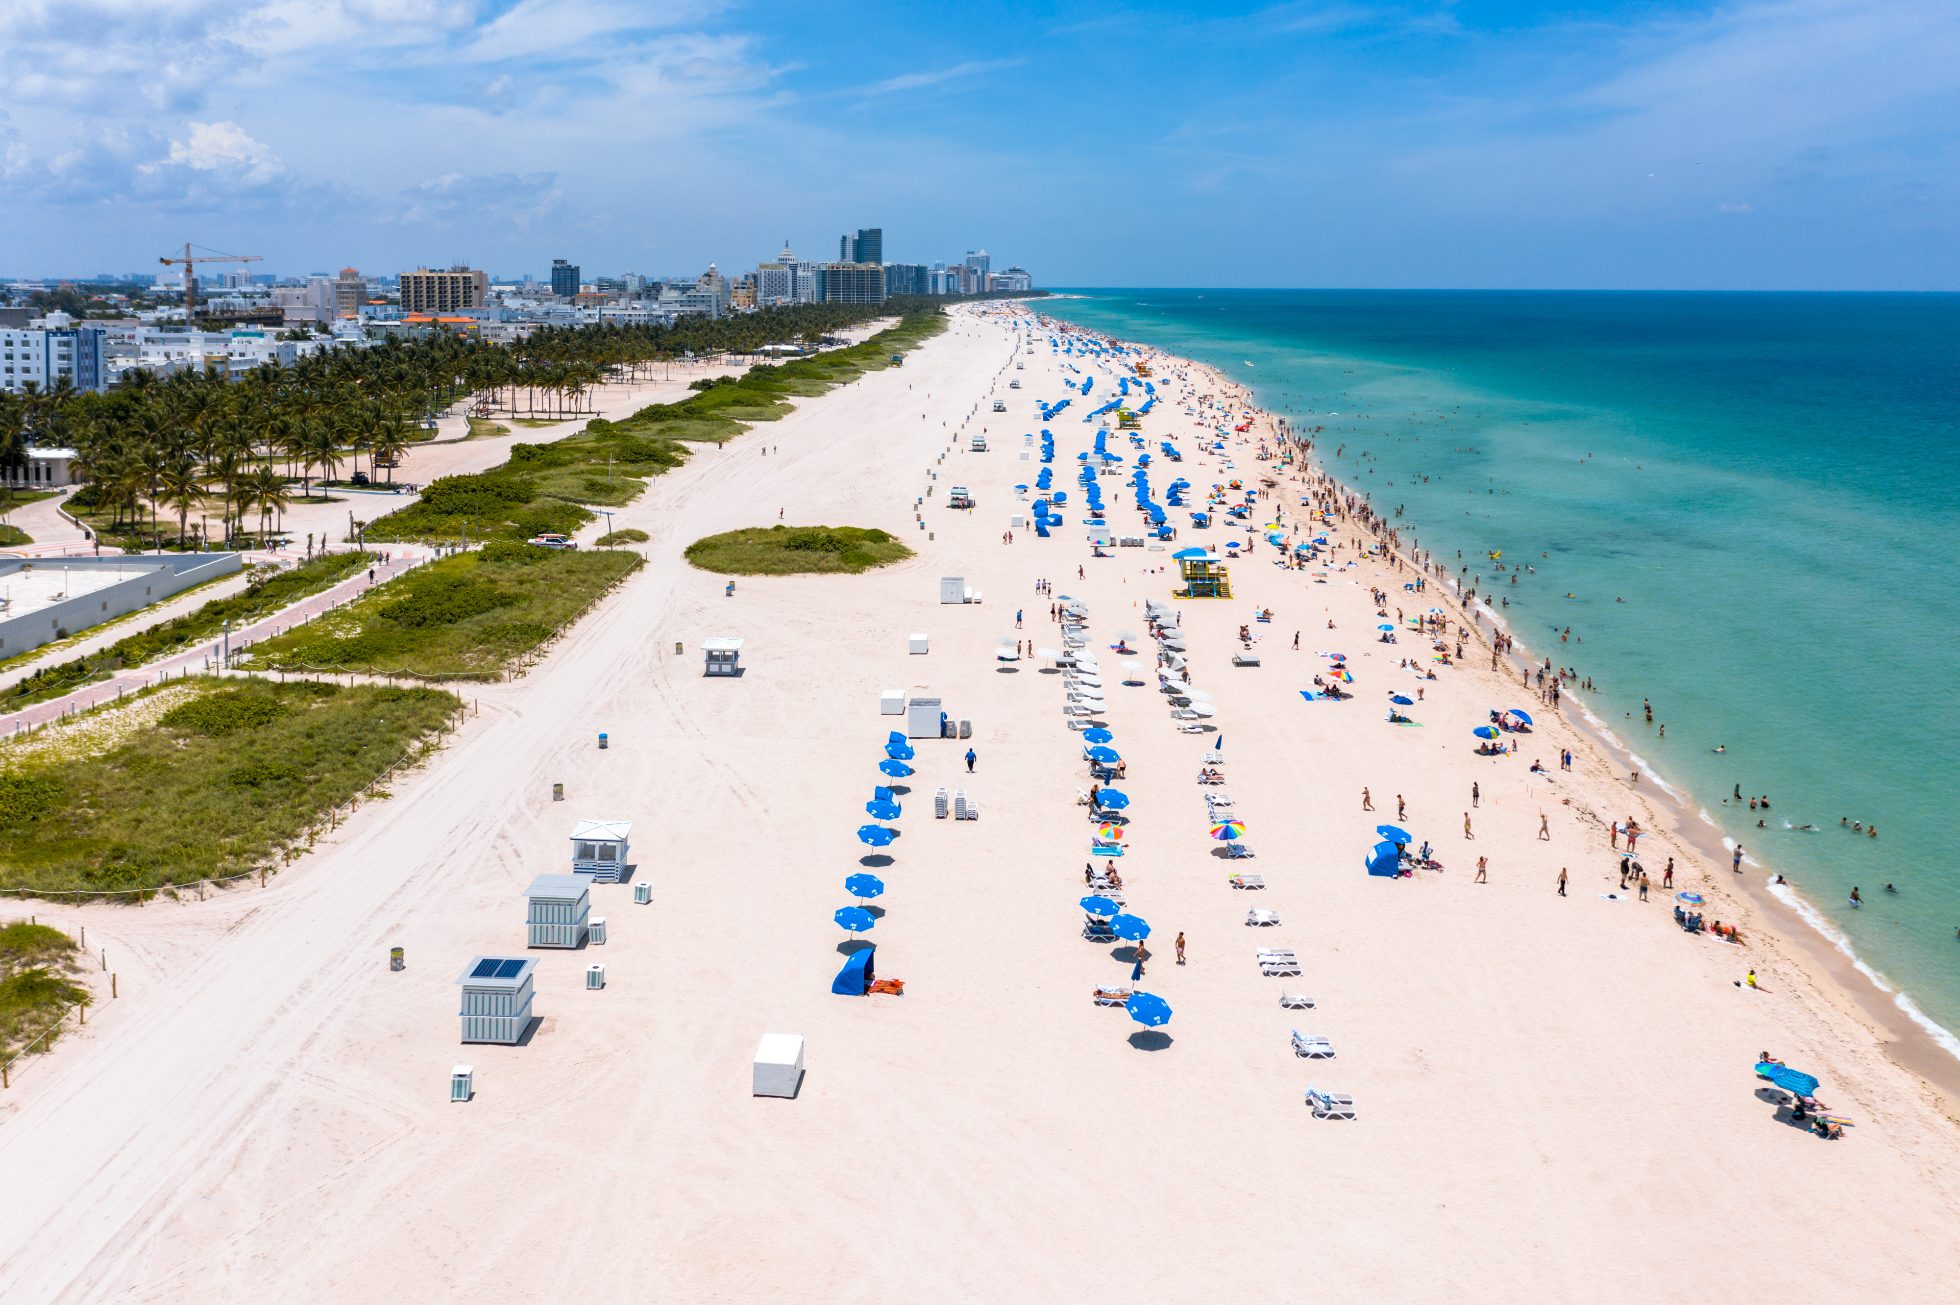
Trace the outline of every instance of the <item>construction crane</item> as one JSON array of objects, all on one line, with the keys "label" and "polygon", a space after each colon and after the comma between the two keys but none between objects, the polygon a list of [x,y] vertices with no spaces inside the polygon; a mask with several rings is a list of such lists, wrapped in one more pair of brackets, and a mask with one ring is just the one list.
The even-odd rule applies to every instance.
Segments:
[{"label": "construction crane", "polygon": [[[196,290],[195,265],[202,263],[244,263],[260,261],[261,256],[225,254],[202,247],[195,247],[187,242],[181,257],[162,256],[158,259],[162,265],[183,265],[184,293],[187,330],[195,329],[195,302]],[[193,253],[194,248],[204,252]]]}]

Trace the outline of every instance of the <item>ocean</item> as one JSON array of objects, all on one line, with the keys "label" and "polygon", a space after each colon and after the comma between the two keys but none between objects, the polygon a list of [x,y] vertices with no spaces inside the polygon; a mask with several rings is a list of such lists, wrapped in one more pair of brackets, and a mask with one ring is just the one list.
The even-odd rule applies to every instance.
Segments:
[{"label": "ocean", "polygon": [[[1317,435],[1321,463],[1399,521],[1404,536],[1475,576],[1526,649],[1595,680],[1585,705],[1653,774],[1747,850],[1749,874],[1787,876],[1814,922],[1959,1054],[1960,862],[1954,851],[1960,802],[1960,426],[1960,295],[1099,290],[1033,305],[1055,316],[1211,364],[1255,389],[1260,404]],[[1763,812],[1731,799],[1737,789],[1772,802]],[[1840,818],[1879,827],[1876,840],[1840,827]],[[1488,552],[1536,570],[1496,572]]]}]

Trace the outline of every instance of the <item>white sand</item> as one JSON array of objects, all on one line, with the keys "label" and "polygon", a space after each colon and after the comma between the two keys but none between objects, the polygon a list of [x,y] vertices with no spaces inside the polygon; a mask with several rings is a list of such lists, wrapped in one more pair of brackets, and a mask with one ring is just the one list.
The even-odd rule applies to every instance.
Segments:
[{"label": "white sand", "polygon": [[[1635,799],[1595,760],[1553,784],[1469,755],[1469,727],[1517,695],[1473,666],[1441,673],[1406,731],[1381,722],[1380,691],[1408,682],[1370,641],[1369,568],[1322,587],[1257,560],[1235,567],[1233,602],[1184,604],[1195,682],[1212,693],[1264,895],[1228,890],[1193,776],[1202,741],[1176,733],[1155,690],[1109,686],[1110,723],[1130,764],[1129,903],[1156,926],[1148,986],[1176,1007],[1163,1049],[1139,1050],[1124,1012],[1092,1007],[1088,992],[1129,968],[1080,937],[1085,782],[1056,676],[996,668],[997,636],[1055,640],[1035,578],[1088,599],[1100,643],[1170,591],[1168,551],[1087,561],[1078,516],[1052,540],[1000,543],[1034,399],[1061,394],[1046,346],[1013,373],[1003,326],[962,311],[957,329],[912,357],[667,475],[613,523],[652,531],[651,562],[523,681],[482,691],[480,712],[441,756],[266,890],[142,908],[0,907],[87,929],[123,982],[83,1034],[0,1096],[0,1300],[747,1300],[782,1291],[805,1299],[1946,1300],[1960,1255],[1952,1127],[1935,1099],[1766,936],[1738,948],[1681,935],[1662,902],[1605,901],[1614,862],[1582,808],[1625,814]],[[632,818],[646,908],[624,886],[594,889],[613,940],[588,952],[539,955],[538,1033],[521,1049],[458,1046],[454,979],[472,954],[521,948],[524,885],[564,866],[570,823],[584,814]],[[841,906],[886,729],[878,689],[926,687],[976,724],[977,775],[960,775],[961,744],[923,741],[876,931],[880,974],[907,980],[904,998],[831,996]],[[920,557],[865,577],[740,580],[736,598],[678,556],[699,535],[776,518],[903,530]],[[1776,1122],[1749,1069],[1762,1047],[1821,1076],[1824,1099],[1858,1126],[1829,1144]],[[1399,790],[1449,869],[1408,882],[1366,878],[1359,863]],[[766,1031],[807,1035],[809,1076],[796,1102],[749,1097],[749,1054]],[[925,507],[931,542],[910,520],[929,467],[974,412],[995,450],[946,453],[940,482],[973,486],[977,512]],[[1356,701],[1307,705],[1299,699],[1332,636],[1357,664]],[[1052,422],[1065,483],[1111,380]],[[697,644],[718,633],[747,639],[741,681],[703,680]],[[1315,1121],[1300,1100],[1309,1081],[1356,1096],[1359,1122]],[[934,822],[930,791],[963,783],[984,805],[979,823]],[[1258,670],[1227,665],[1254,607],[1276,610]],[[1302,978],[1261,979],[1257,946],[1296,947]],[[1147,428],[1196,449],[1181,403],[1166,398]],[[1338,1060],[1295,1061],[1289,1028],[1330,1036]],[[939,607],[940,575],[964,574],[985,605]],[[448,1070],[473,1062],[479,1098],[448,1104]],[[1681,856],[1687,886],[1709,873],[1666,843],[1641,849],[1647,866]],[[1472,778],[1483,785],[1474,845],[1459,832]],[[1318,1011],[1281,1011],[1280,989],[1313,992]],[[1527,757],[1577,740],[1550,721]],[[1250,905],[1278,910],[1281,928],[1244,928]],[[580,990],[588,961],[608,964],[606,992]],[[1215,478],[1193,457],[1154,480]],[[905,655],[910,630],[933,636],[929,657]],[[1492,857],[1491,884],[1469,883],[1476,853]],[[1119,525],[1130,513],[1114,479],[1104,486]],[[387,971],[388,945],[407,947],[407,973]],[[1769,992],[1732,986],[1753,964]]]}]

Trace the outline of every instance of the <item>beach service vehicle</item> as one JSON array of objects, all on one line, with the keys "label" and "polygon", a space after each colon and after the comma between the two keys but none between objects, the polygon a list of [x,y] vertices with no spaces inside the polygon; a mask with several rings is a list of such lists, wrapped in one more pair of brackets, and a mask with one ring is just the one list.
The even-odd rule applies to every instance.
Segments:
[{"label": "beach service vehicle", "polygon": [[970,437],[969,451],[976,452],[986,452],[988,448],[987,437],[983,434],[975,434]]},{"label": "beach service vehicle", "polygon": [[992,411],[999,413],[1003,413],[1007,410],[1004,400],[999,399],[994,399],[992,405]]},{"label": "beach service vehicle", "polygon": [[967,487],[959,485],[949,487],[948,496],[948,506],[955,509],[971,509],[976,505]]},{"label": "beach service vehicle", "polygon": [[1010,380],[1010,388],[1018,390],[1022,387],[1019,379]]},{"label": "beach service vehicle", "polygon": [[561,534],[547,533],[532,537],[528,542],[532,545],[545,548],[563,550],[575,550],[577,546],[576,542]]}]

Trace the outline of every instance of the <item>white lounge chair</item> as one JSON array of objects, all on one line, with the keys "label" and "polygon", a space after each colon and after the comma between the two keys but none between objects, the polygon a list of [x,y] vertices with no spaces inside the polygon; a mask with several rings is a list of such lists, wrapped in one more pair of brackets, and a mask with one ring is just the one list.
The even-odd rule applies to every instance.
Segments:
[{"label": "white lounge chair", "polygon": [[1263,890],[1266,886],[1265,881],[1262,875],[1232,875],[1227,879],[1232,888],[1240,890]]},{"label": "white lounge chair", "polygon": [[1313,997],[1301,994],[1292,994],[1282,993],[1279,998],[1279,1003],[1283,1008],[1299,1010],[1316,1008],[1317,1004]]},{"label": "white lounge chair", "polygon": [[1125,1005],[1132,994],[1132,988],[1127,985],[1097,987],[1092,994],[1095,1005],[1107,1007]]},{"label": "white lounge chair", "polygon": [[1348,1095],[1327,1092],[1312,1085],[1307,1085],[1305,1099],[1316,1118],[1325,1118],[1353,1120],[1357,1118],[1353,1098]]},{"label": "white lounge chair", "polygon": [[1280,918],[1275,911],[1263,909],[1253,909],[1248,912],[1245,923],[1248,927],[1271,927],[1280,925]]},{"label": "white lounge chair", "polygon": [[1292,1044],[1294,1053],[1297,1058],[1335,1058],[1335,1053],[1330,1041],[1322,1035],[1305,1035],[1294,1029],[1292,1036]]}]

